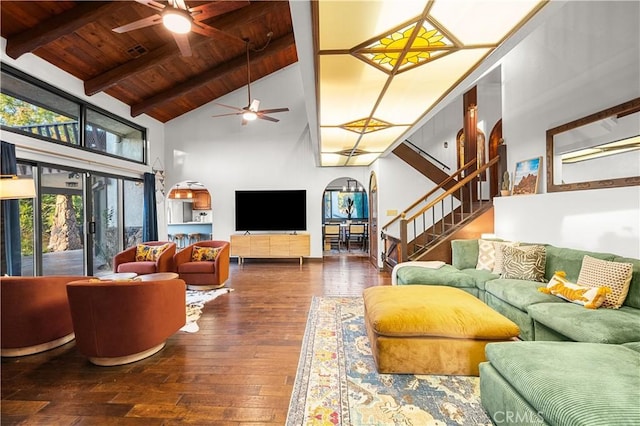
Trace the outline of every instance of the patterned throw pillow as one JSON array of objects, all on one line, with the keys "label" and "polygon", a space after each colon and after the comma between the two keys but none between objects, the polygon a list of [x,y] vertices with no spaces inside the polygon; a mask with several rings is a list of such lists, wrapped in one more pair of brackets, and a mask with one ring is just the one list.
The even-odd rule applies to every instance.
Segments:
[{"label": "patterned throw pillow", "polygon": [[628,293],[632,275],[633,264],[601,260],[585,255],[583,258],[581,269],[578,277],[577,284],[592,287],[601,287],[605,286],[610,288],[612,292],[607,295],[602,307],[616,309],[620,308],[624,302]]},{"label": "patterned throw pillow", "polygon": [[494,242],[487,240],[479,239],[478,242],[479,251],[477,264],[476,265],[476,269],[481,270],[486,270],[491,271],[494,269],[495,257],[495,249]]},{"label": "patterned throw pillow", "polygon": [[163,252],[168,249],[169,245],[168,243],[159,246],[155,246],[140,244],[137,245],[136,250],[135,261],[156,261]]},{"label": "patterned throw pillow", "polygon": [[153,259],[153,246],[150,246],[142,244],[138,244],[136,250],[135,260],[138,261],[152,261]]},{"label": "patterned throw pillow", "polygon": [[502,278],[509,279],[516,279],[541,282],[545,281],[546,250],[544,246],[536,245],[532,246],[513,247],[507,246],[503,248],[504,261]]},{"label": "patterned throw pillow", "polygon": [[191,261],[215,261],[221,249],[212,247],[204,247],[194,246],[192,252]]},{"label": "patterned throw pillow", "polygon": [[566,275],[564,271],[556,271],[556,272],[546,287],[542,287],[538,289],[541,292],[554,295],[571,302],[582,305],[586,308],[591,309],[596,309],[602,305],[605,300],[607,294],[611,293],[611,289],[607,287],[591,287],[578,285],[567,280]]},{"label": "patterned throw pillow", "polygon": [[503,273],[503,261],[504,257],[503,250],[505,246],[514,247],[519,246],[519,242],[501,242],[493,241],[495,252],[493,271],[492,272],[499,275]]}]

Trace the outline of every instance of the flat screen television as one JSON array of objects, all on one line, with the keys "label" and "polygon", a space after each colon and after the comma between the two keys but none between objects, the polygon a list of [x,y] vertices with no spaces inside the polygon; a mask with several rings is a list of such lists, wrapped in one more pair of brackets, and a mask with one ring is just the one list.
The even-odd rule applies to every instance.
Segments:
[{"label": "flat screen television", "polygon": [[235,195],[235,225],[236,231],[301,231],[306,230],[306,190],[236,190]]}]

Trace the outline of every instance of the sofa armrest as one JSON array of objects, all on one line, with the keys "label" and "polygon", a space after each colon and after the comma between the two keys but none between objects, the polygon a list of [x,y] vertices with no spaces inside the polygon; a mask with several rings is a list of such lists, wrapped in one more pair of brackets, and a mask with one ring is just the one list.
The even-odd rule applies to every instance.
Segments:
[{"label": "sofa armrest", "polygon": [[176,253],[176,243],[170,243],[169,247],[163,252],[161,253],[156,261],[156,265],[157,272],[175,272],[174,256]]},{"label": "sofa armrest", "polygon": [[128,248],[123,251],[118,253],[114,256],[113,263],[113,269],[116,273],[119,265],[124,263],[131,262],[135,261],[135,256],[137,247],[133,246]]}]

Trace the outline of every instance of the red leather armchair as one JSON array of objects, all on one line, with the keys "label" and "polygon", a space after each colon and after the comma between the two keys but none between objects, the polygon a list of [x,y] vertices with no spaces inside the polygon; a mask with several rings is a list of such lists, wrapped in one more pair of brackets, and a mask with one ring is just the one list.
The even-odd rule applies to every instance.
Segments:
[{"label": "red leather armchair", "polygon": [[1,307],[0,311],[1,337],[1,356],[10,357],[29,355],[52,349],[61,346],[74,339],[74,332],[66,290],[67,283],[81,279],[87,279],[87,276],[41,276],[37,277],[4,277],[0,278]]},{"label": "red leather armchair", "polygon": [[[174,255],[174,261],[179,277],[185,281],[188,289],[206,290],[223,287],[229,276],[230,250],[230,243],[226,241],[221,241],[209,240],[207,241],[201,241],[188,246]],[[194,246],[201,247],[212,247],[221,249],[214,261],[192,261]]]},{"label": "red leather armchair", "polygon": [[154,241],[141,243],[148,246],[160,246],[164,244],[169,244],[168,248],[159,255],[155,261],[136,261],[136,255],[137,245],[130,247],[114,256],[114,272],[133,272],[139,275],[162,272],[175,272],[173,257],[176,251],[176,244],[173,242],[159,241]]},{"label": "red leather armchair", "polygon": [[167,339],[186,324],[186,294],[184,281],[179,279],[140,281],[94,281],[86,280],[70,282],[66,287],[76,340],[76,348],[94,364],[104,366],[122,365],[140,360],[155,354],[164,347]]}]

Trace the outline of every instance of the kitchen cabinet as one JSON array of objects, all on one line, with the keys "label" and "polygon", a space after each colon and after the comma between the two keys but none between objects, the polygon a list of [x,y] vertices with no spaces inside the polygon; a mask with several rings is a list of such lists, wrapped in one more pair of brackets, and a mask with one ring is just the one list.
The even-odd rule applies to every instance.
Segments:
[{"label": "kitchen cabinet", "polygon": [[193,193],[193,210],[211,210],[211,198],[209,192],[205,190],[204,191],[194,190]]}]

